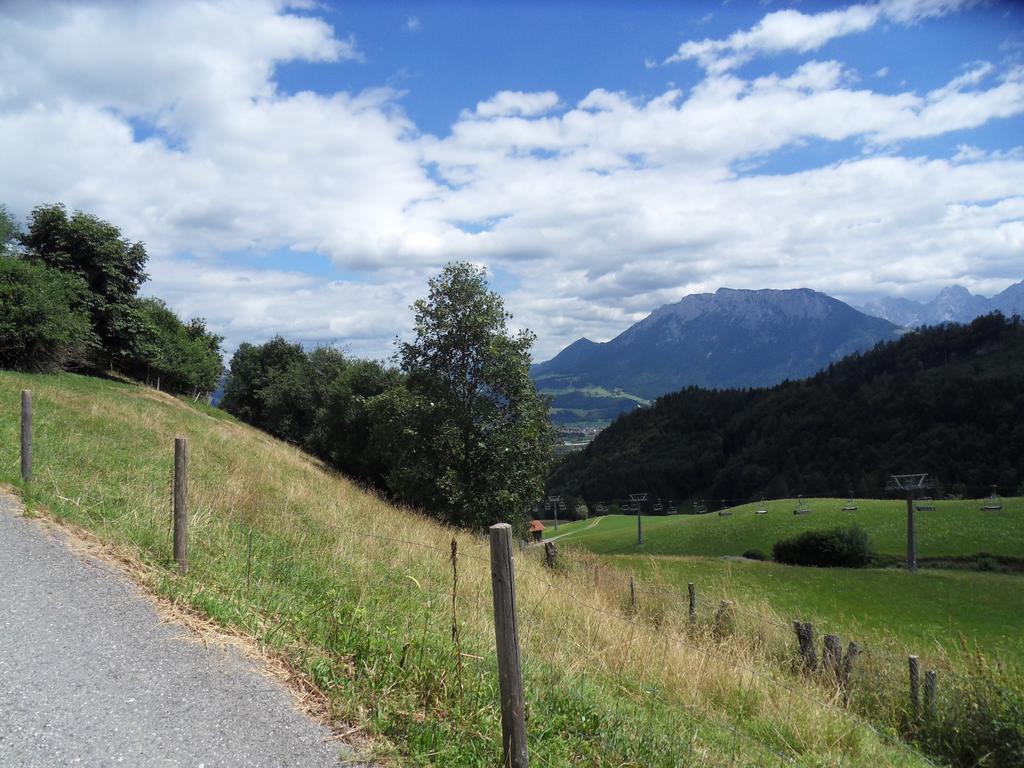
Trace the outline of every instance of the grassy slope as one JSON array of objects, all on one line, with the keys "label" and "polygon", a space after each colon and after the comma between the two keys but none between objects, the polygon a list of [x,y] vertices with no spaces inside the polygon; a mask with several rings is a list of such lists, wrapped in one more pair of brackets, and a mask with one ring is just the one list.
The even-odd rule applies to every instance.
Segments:
[{"label": "grassy slope", "polygon": [[[141,564],[140,577],[155,592],[248,635],[285,660],[326,695],[333,717],[356,723],[373,736],[380,752],[408,765],[492,766],[499,760],[500,743],[486,543],[392,507],[331,473],[299,452],[231,420],[143,388],[68,375],[48,377],[0,373],[0,480],[20,489],[29,505],[94,533],[123,556]],[[535,549],[516,559],[531,750],[541,765],[760,765],[769,755],[752,738],[805,764],[917,765],[921,760],[881,740],[824,699],[830,698],[817,682],[788,674],[787,640],[774,641],[767,627],[730,637],[725,647],[706,634],[687,635],[673,616],[654,616],[646,606],[637,622],[624,617],[619,592],[595,587],[582,568],[552,575],[541,568]],[[171,564],[169,511],[173,436],[190,438],[191,570],[185,578]],[[30,490],[17,480],[18,390],[34,390],[36,478]],[[449,542],[455,538],[459,547],[458,618],[463,656],[457,656],[451,639]],[[251,530],[251,579],[246,562]]]},{"label": "grassy slope", "polygon": [[[577,532],[562,541],[578,541],[594,552],[604,554],[641,552],[662,555],[739,555],[748,548],[759,549],[769,556],[775,541],[804,531],[857,523],[869,533],[873,544],[880,554],[904,557],[906,536],[906,501],[859,500],[857,512],[841,512],[845,499],[809,499],[805,502],[813,512],[807,515],[793,515],[794,501],[786,500],[744,505],[732,509],[733,515],[724,517],[715,514],[643,518],[645,544],[640,550],[636,548],[636,516],[606,516],[599,525],[584,531],[589,521],[582,521],[560,526],[559,534]],[[1003,499],[1004,509],[1000,512],[983,512],[979,500],[936,501],[934,510],[917,513],[918,557],[967,556],[982,552],[1024,558],[1024,498]],[[768,515],[754,516],[754,509],[767,508]]]}]

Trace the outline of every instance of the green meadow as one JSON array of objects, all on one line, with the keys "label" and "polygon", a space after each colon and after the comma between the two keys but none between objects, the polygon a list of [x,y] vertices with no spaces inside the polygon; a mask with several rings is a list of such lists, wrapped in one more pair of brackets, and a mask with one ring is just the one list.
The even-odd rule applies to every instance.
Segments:
[{"label": "green meadow", "polygon": [[900,569],[875,569],[807,568],[764,562],[685,557],[611,556],[607,561],[621,569],[636,575],[642,591],[646,587],[675,589],[683,601],[689,581],[694,583],[702,600],[715,606],[721,598],[734,601],[739,609],[813,622],[820,633],[834,632],[863,644],[896,642],[900,647],[925,657],[937,644],[955,658],[965,649],[977,649],[1024,669],[1024,580],[1020,575],[926,568],[912,574]]},{"label": "green meadow", "polygon": [[[549,527],[544,536],[561,535],[564,543],[577,543],[598,554],[700,555],[707,556],[741,555],[747,549],[758,549],[770,558],[774,541],[796,535],[803,531],[857,524],[868,532],[879,555],[901,558],[906,554],[906,500],[856,500],[857,511],[845,512],[846,499],[803,499],[811,513],[795,516],[796,500],[781,500],[743,505],[729,509],[730,515],[721,517],[716,511],[705,515],[643,516],[644,545],[636,545],[636,517],[632,515],[608,515],[595,525],[593,519],[560,525],[557,533]],[[938,500],[933,502],[935,510],[916,512],[919,558],[968,557],[981,553],[1024,559],[1024,497],[1002,499],[1002,511],[982,511],[987,500]],[[758,509],[766,509],[767,515],[755,515]]]},{"label": "green meadow", "polygon": [[[668,588],[684,599],[687,583],[694,581],[701,596],[715,605],[721,599],[733,600],[739,608],[812,621],[823,631],[836,631],[847,637],[922,653],[938,645],[953,657],[975,648],[1024,669],[1024,575],[968,570],[981,554],[1024,560],[1024,498],[1001,498],[1002,511],[982,510],[988,499],[933,501],[934,509],[916,511],[919,571],[912,574],[900,567],[906,552],[906,500],[855,500],[856,511],[843,511],[851,502],[841,499],[803,499],[809,514],[795,515],[796,500],[772,501],[733,507],[730,515],[709,514],[642,518],[644,544],[638,547],[636,516],[614,515],[560,525],[557,532],[549,526],[545,538],[557,537],[561,547],[579,547],[605,557],[606,562],[637,577],[642,587]],[[808,568],[739,559],[743,552],[755,548],[770,558],[774,541],[808,531],[855,523],[867,530],[884,566],[870,569]],[[930,568],[929,559],[947,566],[962,558],[964,568]]]}]

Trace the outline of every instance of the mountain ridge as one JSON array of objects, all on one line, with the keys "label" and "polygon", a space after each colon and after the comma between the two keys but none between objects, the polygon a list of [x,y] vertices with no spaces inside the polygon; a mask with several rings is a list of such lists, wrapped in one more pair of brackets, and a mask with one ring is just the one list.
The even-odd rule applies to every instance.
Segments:
[{"label": "mountain ridge", "polygon": [[[531,373],[540,389],[554,394],[553,413],[557,421],[571,422],[588,403],[580,400],[580,390],[595,388],[632,395],[648,400],[690,385],[719,389],[769,386],[785,380],[803,378],[852,353],[872,348],[878,342],[897,338],[901,330],[890,321],[868,316],[839,300],[808,288],[748,290],[722,287],[714,293],[691,294],[674,303],[663,305],[606,343],[579,338],[552,359],[532,366]],[[595,407],[610,405],[605,398],[590,395]],[[625,402],[622,409],[610,415],[637,407],[635,402]],[[573,407],[562,408],[571,392]]]},{"label": "mountain ridge", "polygon": [[990,298],[972,293],[966,288],[958,284],[946,286],[932,300],[918,301],[901,297],[883,297],[857,307],[861,312],[891,321],[896,324],[910,328],[949,322],[967,323],[984,314],[999,311],[1007,317],[1017,314],[1024,314],[1024,280],[1010,286]]}]

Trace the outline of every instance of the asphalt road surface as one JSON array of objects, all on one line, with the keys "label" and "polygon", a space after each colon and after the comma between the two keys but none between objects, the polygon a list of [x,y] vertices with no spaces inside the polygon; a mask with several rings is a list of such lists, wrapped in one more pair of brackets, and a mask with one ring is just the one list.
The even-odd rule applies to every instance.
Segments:
[{"label": "asphalt road surface", "polygon": [[75,556],[56,536],[20,516],[12,499],[0,493],[0,764],[3,768],[139,766],[205,768],[345,767],[353,757],[341,744],[329,742],[330,732],[295,709],[288,692],[237,651],[191,643],[189,630],[160,620],[151,603],[128,580],[105,565]]}]

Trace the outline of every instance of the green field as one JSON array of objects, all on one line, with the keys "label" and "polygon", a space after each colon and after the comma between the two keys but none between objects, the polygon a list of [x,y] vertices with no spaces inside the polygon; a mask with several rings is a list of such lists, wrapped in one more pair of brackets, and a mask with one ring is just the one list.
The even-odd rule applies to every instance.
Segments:
[{"label": "green field", "polygon": [[[642,584],[666,585],[684,596],[687,582],[697,583],[701,594],[713,603],[726,598],[752,609],[764,610],[778,616],[811,620],[824,629],[880,644],[896,643],[907,649],[923,652],[936,644],[956,656],[963,643],[1024,668],[1024,575],[923,567],[914,575],[899,568],[847,569],[802,568],[766,562],[719,559],[757,548],[770,558],[773,542],[806,530],[829,528],[856,522],[869,532],[874,546],[886,562],[902,561],[906,551],[906,506],[903,500],[857,500],[857,511],[841,511],[850,502],[839,499],[807,499],[810,515],[794,515],[794,499],[736,506],[728,517],[713,513],[699,516],[643,517],[644,545],[636,545],[636,516],[616,515],[562,524],[557,532],[549,527],[545,538],[559,537],[559,545],[578,546],[607,557],[609,563],[640,578]],[[935,510],[916,512],[919,558],[969,558],[981,553],[1024,560],[1024,498],[1002,499],[1003,511],[982,511],[985,500],[943,500],[934,502]],[[756,509],[767,509],[768,515],[754,515]]]},{"label": "green field", "polygon": [[897,641],[900,646],[926,657],[937,642],[952,656],[959,655],[962,637],[970,646],[1024,668],[1024,579],[1018,575],[983,573],[958,570],[923,569],[914,574],[898,569],[874,569],[806,568],[761,562],[685,557],[609,556],[610,563],[637,576],[642,588],[652,585],[676,587],[682,600],[688,582],[694,582],[702,598],[714,606],[721,598],[735,601],[741,610],[760,611],[767,607],[777,616],[813,621],[820,632],[835,632],[866,645]]},{"label": "green field", "polygon": [[[731,516],[720,516],[716,513],[665,517],[643,516],[644,545],[636,546],[636,516],[608,515],[591,528],[592,520],[561,524],[557,535],[572,534],[560,540],[564,543],[577,543],[598,554],[700,555],[705,556],[741,555],[746,549],[759,549],[769,557],[775,541],[809,530],[828,528],[856,523],[866,530],[879,554],[901,559],[906,553],[906,502],[901,500],[858,500],[856,512],[843,512],[841,508],[849,502],[839,499],[806,499],[811,514],[794,516],[795,500],[785,500],[743,505],[731,509]],[[1003,499],[1003,511],[982,511],[983,500],[941,500],[934,502],[935,510],[917,512],[918,556],[922,558],[967,557],[982,553],[1024,559],[1024,497]],[[756,509],[767,509],[767,515],[754,515]],[[544,535],[549,538],[556,533],[549,529]]]}]

